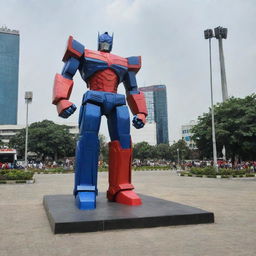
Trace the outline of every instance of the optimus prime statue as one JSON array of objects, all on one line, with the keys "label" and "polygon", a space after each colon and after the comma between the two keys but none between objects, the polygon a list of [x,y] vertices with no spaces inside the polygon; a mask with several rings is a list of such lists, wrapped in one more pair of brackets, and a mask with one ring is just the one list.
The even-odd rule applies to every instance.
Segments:
[{"label": "optimus prime statue", "polygon": [[96,208],[97,182],[97,177],[99,146],[98,133],[102,115],[107,116],[108,127],[111,140],[109,144],[109,187],[107,193],[108,200],[123,204],[132,205],[140,205],[142,202],[138,195],[133,191],[134,187],[131,183],[132,146],[130,132],[130,121],[128,109],[126,103],[125,96],[117,93],[117,87],[123,81],[126,90],[127,100],[129,107],[134,115],[133,120],[133,125],[138,129],[142,128],[146,122],[147,110],[143,93],[138,90],[136,79],[136,73],[141,69],[141,57],[132,57],[124,58],[110,53],[113,45],[113,34],[111,37],[106,31],[103,35],[98,35],[98,51],[88,50],[71,36],[69,37],[66,51],[62,60],[65,64],[61,74],[56,74],[54,83],[52,103],[56,105],[59,116],[63,118],[67,118],[76,111],[76,106],[69,100],[73,85],[73,77],[78,69],[82,78],[86,83],[89,90],[84,94],[80,110],[79,123],[80,135],[76,151],[75,181],[74,194],[77,207],[83,210]]}]

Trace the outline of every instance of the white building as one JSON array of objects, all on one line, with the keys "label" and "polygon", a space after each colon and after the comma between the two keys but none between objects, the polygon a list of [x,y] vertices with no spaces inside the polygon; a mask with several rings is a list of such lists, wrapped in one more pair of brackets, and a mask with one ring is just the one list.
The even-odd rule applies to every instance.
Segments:
[{"label": "white building", "polygon": [[196,145],[194,141],[190,138],[193,136],[193,132],[192,134],[191,130],[196,123],[194,120],[191,120],[189,123],[189,124],[182,125],[181,127],[182,139],[186,142],[187,146],[191,149],[196,149]]},{"label": "white building", "polygon": [[25,125],[0,125],[0,140],[5,143],[8,144],[11,137],[13,136],[22,129],[25,128]]}]

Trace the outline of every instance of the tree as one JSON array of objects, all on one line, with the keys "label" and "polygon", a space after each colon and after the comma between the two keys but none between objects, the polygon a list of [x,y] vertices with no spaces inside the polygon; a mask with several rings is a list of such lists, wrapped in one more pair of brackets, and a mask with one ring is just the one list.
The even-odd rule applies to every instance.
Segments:
[{"label": "tree", "polygon": [[100,134],[99,134],[100,150],[100,159],[101,159],[105,162],[109,161],[108,160],[109,151],[108,144],[106,141],[106,137],[104,135]]},{"label": "tree", "polygon": [[[218,157],[222,156],[221,150],[225,144],[227,158],[232,158],[232,162],[237,158],[241,160],[256,160],[256,95],[252,94],[244,98],[235,98],[233,97],[223,103],[219,103],[214,106],[215,114],[215,118],[216,138]],[[209,158],[212,158],[212,145],[211,112],[209,111],[198,118],[198,124],[193,127],[192,131],[195,135],[193,137],[202,156]]]},{"label": "tree", "polygon": [[[28,146],[28,151],[34,152],[43,159],[48,156],[56,160],[61,157],[68,156],[74,156],[75,152],[75,148],[76,142],[75,137],[69,133],[69,129],[68,126],[55,124],[54,122],[47,120],[43,120],[45,121],[33,123],[29,126],[28,131],[29,135]],[[25,149],[25,129],[22,129],[18,134],[11,139],[9,144],[11,146],[19,151],[19,155],[24,155]]]},{"label": "tree", "polygon": [[190,150],[187,145],[185,141],[181,139],[180,140],[170,146],[170,153],[172,157],[172,160],[178,160],[178,150],[179,152],[180,161],[186,159],[190,159],[190,154],[191,154]]},{"label": "tree", "polygon": [[179,140],[179,141],[171,146],[170,146],[166,144],[159,144],[155,146],[151,146],[146,142],[141,142],[134,145],[133,150],[133,155],[134,159],[138,159],[142,161],[146,160],[147,159],[152,159],[156,160],[156,159],[160,160],[164,159],[165,160],[177,160],[177,149],[179,149],[180,153],[181,159],[188,159],[190,155],[190,151],[188,147],[186,145],[185,141],[181,140]]},{"label": "tree", "polygon": [[25,153],[25,129],[21,129],[16,135],[11,138],[9,142],[9,146],[16,149],[18,154],[18,156],[23,156],[25,155],[24,151]]},{"label": "tree", "polygon": [[171,149],[169,145],[167,144],[159,144],[157,145],[156,145],[154,150],[155,152],[155,158],[160,159],[171,160],[172,158]]},{"label": "tree", "polygon": [[133,148],[133,157],[134,159],[138,159],[142,161],[147,160],[145,159],[155,158],[154,153],[154,146],[149,145],[147,142],[142,142],[135,144]]}]

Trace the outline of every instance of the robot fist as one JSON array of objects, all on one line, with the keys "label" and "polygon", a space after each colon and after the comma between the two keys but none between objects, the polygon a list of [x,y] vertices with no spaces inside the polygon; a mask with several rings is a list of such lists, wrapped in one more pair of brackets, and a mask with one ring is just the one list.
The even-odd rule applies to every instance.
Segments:
[{"label": "robot fist", "polygon": [[57,109],[59,116],[63,118],[67,118],[72,114],[75,112],[76,108],[76,106],[71,102],[67,100],[62,100],[57,103]]},{"label": "robot fist", "polygon": [[146,118],[144,114],[138,114],[134,116],[133,119],[133,126],[138,129],[143,128],[146,122]]},{"label": "robot fist", "polygon": [[74,113],[77,108],[75,105],[76,104],[72,104],[71,106],[63,110],[63,111],[58,115],[63,118],[67,118]]}]

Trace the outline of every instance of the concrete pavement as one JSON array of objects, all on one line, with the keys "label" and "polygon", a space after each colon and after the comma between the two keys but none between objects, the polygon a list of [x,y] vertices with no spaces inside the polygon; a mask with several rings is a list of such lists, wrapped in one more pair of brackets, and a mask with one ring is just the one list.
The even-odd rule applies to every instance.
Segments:
[{"label": "concrete pavement", "polygon": [[[46,174],[36,175],[36,184],[0,185],[0,256],[24,255],[49,256],[78,256],[88,255],[93,256],[140,255],[207,256],[217,256],[222,255],[229,256],[256,256],[256,179],[214,179],[187,177],[179,177],[175,172],[167,171],[142,171],[133,173],[133,181],[137,192],[185,204],[214,212],[215,216],[215,223],[198,225],[126,230],[76,234],[54,235],[51,231],[42,203],[43,196],[53,194],[70,194],[73,188],[73,174]],[[107,173],[99,173],[99,191],[104,192],[107,188]]]}]

